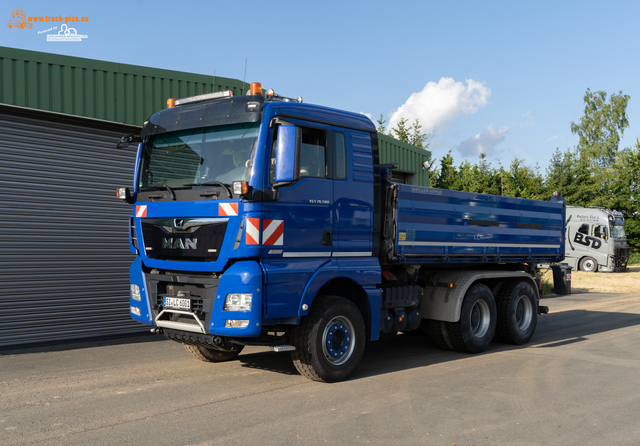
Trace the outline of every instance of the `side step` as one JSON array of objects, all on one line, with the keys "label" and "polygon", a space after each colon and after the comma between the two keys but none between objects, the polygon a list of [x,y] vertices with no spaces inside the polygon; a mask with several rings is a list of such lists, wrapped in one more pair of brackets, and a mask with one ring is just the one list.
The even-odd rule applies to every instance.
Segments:
[{"label": "side step", "polygon": [[272,351],[277,352],[294,351],[295,349],[295,347],[291,345],[283,344],[284,345],[270,346],[269,345],[269,349]]}]

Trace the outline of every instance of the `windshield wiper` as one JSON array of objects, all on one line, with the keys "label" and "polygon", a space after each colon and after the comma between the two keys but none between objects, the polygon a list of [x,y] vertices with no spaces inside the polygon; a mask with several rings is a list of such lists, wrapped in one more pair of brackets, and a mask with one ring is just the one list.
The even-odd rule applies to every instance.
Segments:
[{"label": "windshield wiper", "polygon": [[[140,188],[140,191],[149,191],[154,190],[165,189],[169,191],[171,195],[172,200],[176,202],[176,196],[174,191],[171,187],[166,184],[158,184],[154,185],[150,185],[144,186]],[[157,197],[154,196],[149,198],[160,198],[162,197]]]},{"label": "windshield wiper", "polygon": [[223,183],[219,181],[205,181],[207,182],[197,183],[191,183],[183,185],[185,186],[218,186],[224,189],[228,196],[228,198],[232,198],[232,195],[231,186],[225,183]]},{"label": "windshield wiper", "polygon": [[171,194],[173,201],[176,201],[176,197],[175,193],[171,187],[166,184],[164,184],[164,186]]}]

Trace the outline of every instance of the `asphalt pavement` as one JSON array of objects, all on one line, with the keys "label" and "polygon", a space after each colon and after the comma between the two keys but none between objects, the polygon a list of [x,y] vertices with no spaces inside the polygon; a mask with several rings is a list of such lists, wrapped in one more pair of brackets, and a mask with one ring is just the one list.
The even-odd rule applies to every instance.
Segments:
[{"label": "asphalt pavement", "polygon": [[152,335],[0,351],[0,446],[28,445],[326,445],[632,445],[640,443],[640,294],[584,293],[542,299],[552,312],[539,318],[536,333],[528,346],[493,344],[484,354],[472,355],[436,350],[422,336],[400,335],[389,341],[368,344],[361,366],[348,381],[331,384],[315,383],[297,374],[288,353],[272,353],[261,347],[246,348],[235,362],[212,364],[193,359],[180,344]]}]

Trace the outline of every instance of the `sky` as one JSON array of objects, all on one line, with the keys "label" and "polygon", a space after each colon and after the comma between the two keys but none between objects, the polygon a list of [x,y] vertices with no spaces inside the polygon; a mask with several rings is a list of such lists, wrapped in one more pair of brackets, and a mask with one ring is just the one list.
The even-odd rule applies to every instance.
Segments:
[{"label": "sky", "polygon": [[[8,21],[16,7],[24,10],[27,16],[86,17],[89,21],[63,22],[35,23],[31,29],[0,27],[0,46],[239,79],[249,82],[258,82],[284,96],[302,96],[305,102],[363,113],[376,121],[381,113],[390,128],[401,118],[420,121],[437,165],[450,150],[457,166],[465,160],[475,164],[483,152],[492,166],[509,166],[515,158],[544,173],[555,150],[574,149],[579,139],[569,131],[571,122],[578,123],[583,114],[585,90],[628,94],[631,98],[626,112],[630,121],[620,147],[632,147],[640,135],[640,25],[640,1],[471,1],[457,0],[427,1],[327,0],[321,1],[218,1],[111,0],[105,2],[4,0],[0,8],[0,19]],[[46,36],[71,29],[83,37],[78,41],[48,41]]]}]

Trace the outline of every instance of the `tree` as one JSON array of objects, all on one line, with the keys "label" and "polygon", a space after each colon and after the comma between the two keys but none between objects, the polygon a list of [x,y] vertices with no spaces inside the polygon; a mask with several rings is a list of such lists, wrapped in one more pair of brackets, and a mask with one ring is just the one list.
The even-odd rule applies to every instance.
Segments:
[{"label": "tree", "polygon": [[380,113],[379,118],[375,121],[378,123],[377,132],[380,133],[384,134],[386,130],[386,121],[382,113]]},{"label": "tree", "polygon": [[450,150],[447,154],[443,156],[440,162],[439,171],[430,177],[430,186],[442,189],[454,189],[454,183],[457,176],[457,171],[453,163],[453,158]]},{"label": "tree", "polygon": [[606,101],[607,93],[603,91],[592,92],[588,88],[584,97],[585,107],[583,116],[578,124],[571,122],[571,131],[580,137],[578,149],[583,157],[588,158],[598,166],[607,166],[614,162],[620,141],[625,129],[629,124],[626,113],[626,109],[630,96],[620,93],[611,95],[609,102]]},{"label": "tree", "polygon": [[549,198],[545,197],[543,179],[539,172],[538,168],[532,168],[524,164],[523,160],[515,158],[512,162],[506,176],[504,178],[504,186],[503,195],[521,198],[542,199]]},{"label": "tree", "polygon": [[417,118],[416,118],[413,125],[410,129],[411,132],[409,136],[409,143],[419,148],[426,149],[429,147],[429,143],[427,143],[427,135],[422,133],[421,130],[422,126]]},{"label": "tree", "polygon": [[391,129],[390,134],[397,139],[415,146],[426,150],[430,145],[427,141],[428,135],[421,132],[422,126],[417,118],[411,126],[407,126],[408,118],[401,117],[395,127]]}]

